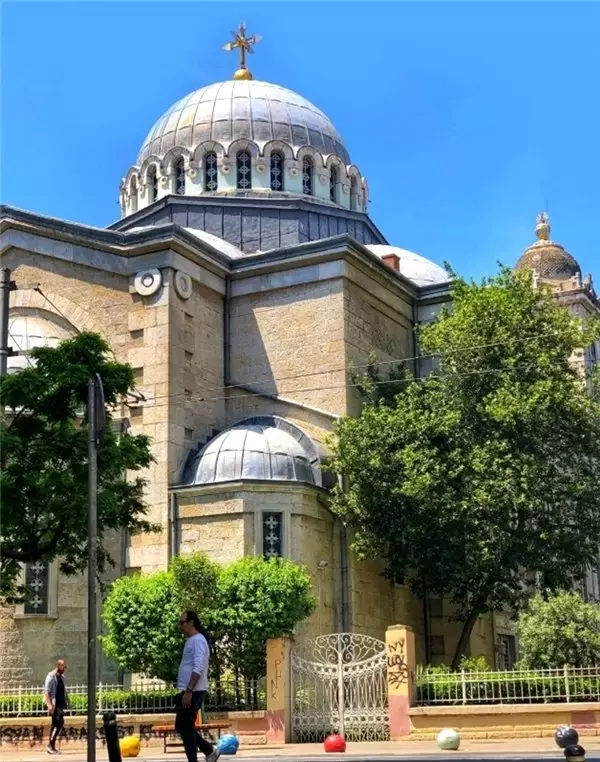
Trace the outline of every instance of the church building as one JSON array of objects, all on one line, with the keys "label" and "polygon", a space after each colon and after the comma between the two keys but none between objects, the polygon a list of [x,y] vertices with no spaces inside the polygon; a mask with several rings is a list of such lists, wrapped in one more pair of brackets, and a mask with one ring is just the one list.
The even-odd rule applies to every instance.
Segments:
[{"label": "church building", "polygon": [[[27,365],[32,347],[55,344],[85,329],[104,335],[120,361],[132,364],[140,400],[121,410],[121,426],[150,437],[155,462],[147,472],[149,519],[162,525],[160,533],[113,538],[114,576],[167,569],[173,555],[200,551],[225,564],[245,555],[285,556],[308,567],[320,605],[298,631],[302,639],[337,631],[359,632],[382,639],[388,624],[405,623],[416,629],[419,662],[425,661],[425,632],[429,630],[433,662],[450,659],[461,627],[449,621],[446,601],[430,601],[428,611],[404,586],[394,585],[383,576],[384,563],[355,559],[344,527],[327,508],[331,477],[322,467],[327,458],[326,438],[339,417],[359,411],[359,399],[349,380],[350,367],[364,365],[372,352],[383,362],[412,358],[417,375],[428,372],[415,341],[414,326],[432,320],[449,297],[449,278],[444,268],[387,240],[369,215],[369,185],[327,115],[309,101],[281,85],[255,80],[246,65],[246,54],[255,41],[241,26],[230,45],[240,52],[240,67],[229,81],[206,85],[175,102],[152,126],[119,187],[121,219],[104,229],[5,206],[1,209],[1,262],[10,269],[17,288],[11,293],[9,342],[17,354],[9,359],[9,373]],[[33,594],[26,606],[0,609],[0,651],[13,654],[0,664],[0,684],[40,683],[56,657],[68,658],[71,683],[86,681],[86,579],[59,575],[56,564],[35,563],[24,569],[24,579]],[[600,309],[590,279],[582,279],[578,264],[560,245],[550,242],[548,219],[539,217],[536,242],[521,257],[518,266],[533,269],[580,313]],[[482,617],[471,635],[470,652],[504,666],[515,653],[511,625],[501,614]],[[100,656],[100,680],[116,682],[116,665]],[[591,349],[580,362],[595,362]],[[597,574],[589,582],[599,596]]]}]

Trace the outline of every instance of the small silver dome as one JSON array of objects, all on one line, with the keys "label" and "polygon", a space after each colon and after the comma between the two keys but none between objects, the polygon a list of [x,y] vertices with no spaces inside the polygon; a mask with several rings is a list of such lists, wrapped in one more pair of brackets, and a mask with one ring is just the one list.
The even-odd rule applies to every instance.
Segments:
[{"label": "small silver dome", "polygon": [[200,450],[189,458],[183,473],[182,486],[202,485],[239,480],[295,481],[322,486],[321,459],[313,441],[296,426],[281,418],[274,416],[259,416],[246,419],[219,434]]},{"label": "small silver dome", "polygon": [[236,81],[232,80],[206,86],[189,94],[177,102],[161,116],[147,135],[137,160],[139,167],[151,154],[162,158],[174,145],[191,149],[207,141],[214,141],[226,147],[236,139],[253,140],[261,150],[270,140],[278,140],[290,145],[295,152],[303,146],[310,146],[324,155],[336,155],[348,166],[351,161],[337,131],[325,114],[300,95],[284,87],[261,81]]}]

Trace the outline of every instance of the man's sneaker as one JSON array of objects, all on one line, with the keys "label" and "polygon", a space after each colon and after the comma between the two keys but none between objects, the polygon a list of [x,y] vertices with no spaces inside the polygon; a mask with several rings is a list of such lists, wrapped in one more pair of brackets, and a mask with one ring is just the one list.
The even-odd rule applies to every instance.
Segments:
[{"label": "man's sneaker", "polygon": [[58,750],[49,745],[47,748],[47,753],[50,754],[58,754]]},{"label": "man's sneaker", "polygon": [[206,756],[206,762],[217,762],[221,754],[220,750],[214,747],[213,752]]}]

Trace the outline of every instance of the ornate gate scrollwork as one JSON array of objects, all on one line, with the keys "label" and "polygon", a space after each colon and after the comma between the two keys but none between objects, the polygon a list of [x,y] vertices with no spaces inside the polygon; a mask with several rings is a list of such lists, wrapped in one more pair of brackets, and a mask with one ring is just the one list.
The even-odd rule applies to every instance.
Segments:
[{"label": "ornate gate scrollwork", "polygon": [[364,635],[348,633],[321,636],[307,642],[294,645],[291,661],[292,667],[292,733],[294,742],[320,742],[330,733],[336,731],[342,733],[348,741],[384,741],[389,739],[386,650],[383,642]]}]

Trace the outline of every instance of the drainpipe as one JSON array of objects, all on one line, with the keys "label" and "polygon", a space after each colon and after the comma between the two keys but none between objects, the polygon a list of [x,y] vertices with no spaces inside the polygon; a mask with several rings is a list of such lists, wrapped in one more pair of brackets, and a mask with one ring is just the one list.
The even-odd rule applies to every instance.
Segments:
[{"label": "drainpipe", "polygon": [[342,619],[341,623],[342,627],[342,632],[351,632],[349,601],[348,561],[348,544],[347,531],[343,522],[340,522],[340,571],[341,593]]},{"label": "drainpipe", "polygon": [[[341,520],[339,522],[340,531],[339,535],[340,539],[340,577],[341,599],[341,632],[351,632],[350,611],[349,579],[348,566],[348,541],[347,528]],[[343,475],[338,476],[341,489],[345,492],[347,488],[347,478]]]},{"label": "drainpipe", "polygon": [[428,591],[426,586],[424,583],[423,604],[424,637],[425,643],[425,665],[431,664],[432,655],[431,650],[431,616]]},{"label": "drainpipe", "polygon": [[177,496],[174,492],[169,495],[169,532],[168,555],[168,563],[169,567],[173,558],[179,554],[179,526],[178,503]]},{"label": "drainpipe", "polygon": [[224,305],[223,324],[224,346],[224,363],[223,367],[224,379],[224,387],[230,385],[230,355],[231,351],[230,334],[230,313],[231,291],[231,275],[225,275],[225,294]]},{"label": "drainpipe", "polygon": [[[432,659],[431,646],[431,621],[428,589],[424,583],[423,600],[424,641],[425,651],[425,663],[430,664]],[[421,377],[421,371],[420,354],[416,329],[418,325],[418,306],[416,300],[412,306],[413,324],[414,329],[413,336],[413,342],[414,370],[416,379]]]}]

